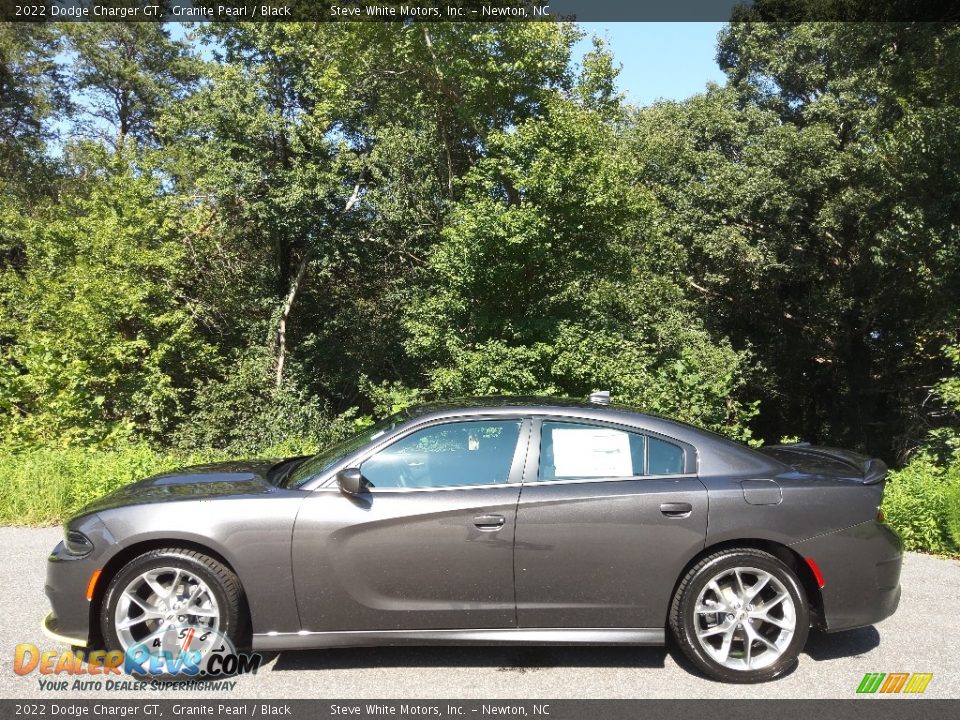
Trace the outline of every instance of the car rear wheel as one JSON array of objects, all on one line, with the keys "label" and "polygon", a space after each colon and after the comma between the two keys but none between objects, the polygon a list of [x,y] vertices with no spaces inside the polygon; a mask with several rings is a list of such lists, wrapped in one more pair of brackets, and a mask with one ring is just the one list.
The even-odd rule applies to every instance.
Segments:
[{"label": "car rear wheel", "polygon": [[186,648],[203,654],[219,645],[225,637],[235,644],[241,630],[241,586],[235,574],[221,562],[196,551],[180,548],[163,548],[150,551],[131,560],[112,578],[105,593],[101,611],[101,630],[108,649],[126,651],[138,646],[146,647],[152,654],[177,653]]},{"label": "car rear wheel", "polygon": [[721,681],[746,683],[761,682],[779,677],[793,668],[808,636],[810,615],[806,597],[795,572],[772,554],[749,548],[724,550],[706,557],[691,568],[679,584],[671,606],[670,625],[681,650],[706,675]]}]

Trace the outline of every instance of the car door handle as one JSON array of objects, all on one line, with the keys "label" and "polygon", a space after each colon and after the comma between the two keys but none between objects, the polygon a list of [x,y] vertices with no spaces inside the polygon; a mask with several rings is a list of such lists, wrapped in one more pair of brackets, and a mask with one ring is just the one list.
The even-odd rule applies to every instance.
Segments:
[{"label": "car door handle", "polygon": [[488,514],[474,516],[474,523],[477,528],[488,531],[499,530],[505,523],[505,519],[502,515]]},{"label": "car door handle", "polygon": [[666,516],[681,518],[689,516],[693,509],[691,503],[677,502],[670,502],[660,504],[660,512]]}]

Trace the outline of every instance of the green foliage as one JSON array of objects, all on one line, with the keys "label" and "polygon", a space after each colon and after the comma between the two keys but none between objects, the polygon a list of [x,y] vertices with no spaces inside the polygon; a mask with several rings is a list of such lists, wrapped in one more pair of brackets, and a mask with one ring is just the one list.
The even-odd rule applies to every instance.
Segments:
[{"label": "green foliage", "polygon": [[883,503],[883,509],[888,522],[900,535],[907,549],[948,555],[960,553],[960,500],[960,464],[955,464],[946,469],[936,463],[928,456],[920,455],[902,470],[891,473],[886,485]]},{"label": "green foliage", "polygon": [[956,421],[960,406],[957,372],[960,368],[960,348],[952,345],[944,351],[953,365],[954,373],[937,384],[935,391],[938,399],[944,403],[948,420],[930,433],[920,454],[901,471],[892,473],[885,492],[884,509],[891,523],[899,531],[909,549],[946,554],[960,554],[960,433]]},{"label": "green foliage", "polygon": [[952,479],[948,486],[946,493],[946,501],[945,514],[947,530],[952,541],[954,551],[960,551],[960,463],[953,465],[950,471]]},{"label": "green foliage", "polygon": [[84,180],[36,219],[23,223],[24,267],[0,270],[0,334],[17,340],[0,348],[5,370],[0,377],[0,395],[3,399],[0,431],[7,442],[49,445],[115,443],[131,437],[158,437],[168,433],[185,411],[185,395],[194,376],[210,365],[212,348],[199,334],[197,310],[182,288],[184,249],[178,238],[180,210],[172,199],[161,196],[156,179],[135,170],[128,151],[108,158],[95,146],[74,147],[75,168]]},{"label": "green foliage", "polygon": [[369,398],[372,404],[374,417],[383,418],[425,401],[424,393],[421,389],[410,388],[399,382],[383,382],[375,385],[366,375],[360,377],[360,387],[365,396]]},{"label": "green foliage", "polygon": [[351,434],[355,412],[351,410],[333,419],[329,407],[316,398],[309,396],[291,380],[279,388],[274,386],[268,372],[270,356],[261,352],[222,363],[218,377],[207,381],[199,388],[193,402],[195,409],[173,434],[173,444],[184,451],[201,452],[210,448],[232,457],[273,456],[279,457],[313,453],[321,447]]},{"label": "green foliage", "polygon": [[[43,192],[44,170],[47,164],[43,157],[45,145],[55,134],[46,122],[56,113],[69,107],[63,77],[55,57],[63,46],[57,32],[47,25],[24,23],[0,23],[0,147],[0,204],[7,193],[23,197]],[[4,232],[0,230],[0,242]]]},{"label": "green foliage", "polygon": [[617,90],[617,63],[599,40],[576,68],[570,58],[581,33],[572,23],[323,23],[205,24],[187,41],[173,41],[162,26],[0,25],[0,443],[22,490],[32,473],[47,473],[56,507],[20,512],[33,521],[54,518],[87,496],[123,481],[122,462],[143,473],[189,454],[262,455],[304,453],[421,399],[481,394],[538,393],[578,397],[606,388],[620,401],[753,442],[787,436],[855,448],[902,462],[918,446],[925,452],[890,481],[890,511],[916,548],[949,550],[958,462],[960,218],[960,28],[944,23],[734,23],[721,32],[717,58],[729,81],[683,102],[631,109]]},{"label": "green foliage", "polygon": [[91,123],[85,129],[88,134],[104,137],[104,124],[111,128],[112,134],[106,136],[108,142],[120,145],[129,136],[145,141],[154,139],[155,124],[165,106],[183,96],[194,76],[194,65],[183,41],[171,41],[168,29],[159,23],[77,23],[66,25],[67,47],[72,56],[72,88],[85,117]]},{"label": "green foliage", "polygon": [[39,525],[59,522],[88,503],[124,485],[163,471],[224,458],[216,453],[189,454],[157,453],[142,445],[130,445],[121,450],[100,450],[79,447],[58,449],[44,448],[12,453],[7,451],[0,453],[0,524],[25,525]]},{"label": "green foliage", "polygon": [[425,288],[408,308],[409,353],[425,362],[431,389],[440,397],[498,394],[558,394],[584,398],[593,388],[610,388],[617,400],[746,438],[750,408],[736,396],[750,365],[747,353],[736,353],[725,340],[714,341],[700,322],[676,280],[682,269],[683,249],[651,228],[652,198],[638,185],[623,181],[638,171],[612,128],[590,110],[573,102],[556,100],[546,115],[489,137],[490,153],[465,178],[463,202],[456,206],[444,236],[431,255]]},{"label": "green foliage", "polygon": [[646,162],[643,178],[665,210],[658,219],[663,231],[688,249],[687,276],[707,326],[739,347],[749,344],[766,371],[754,375],[745,391],[762,402],[756,429],[766,440],[797,432],[809,440],[853,446],[900,459],[925,436],[937,410],[925,401],[929,388],[945,371],[941,347],[956,340],[960,254],[956,227],[960,148],[954,128],[960,116],[960,32],[954,25],[841,23],[734,23],[722,32],[717,57],[730,82],[683,103],[664,103],[638,112],[634,132],[636,154]]},{"label": "green foliage", "polygon": [[937,389],[938,394],[945,404],[955,412],[960,412],[960,345],[954,345],[945,349],[945,354],[951,362],[956,375],[942,380]]},{"label": "green foliage", "polygon": [[946,347],[945,354],[952,366],[952,374],[943,379],[935,388],[936,397],[944,404],[944,421],[932,431],[925,445],[926,450],[937,457],[943,463],[960,463],[960,344]]}]

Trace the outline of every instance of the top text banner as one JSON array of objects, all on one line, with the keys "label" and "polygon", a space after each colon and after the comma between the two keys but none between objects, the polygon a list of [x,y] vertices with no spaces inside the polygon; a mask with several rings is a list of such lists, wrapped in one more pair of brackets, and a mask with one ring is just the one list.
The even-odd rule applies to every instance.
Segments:
[{"label": "top text banner", "polygon": [[280,22],[288,21],[383,22],[444,21],[448,22],[535,21],[627,22],[694,21],[883,21],[890,22],[921,21],[960,22],[960,1],[928,0],[549,0],[453,0],[409,2],[364,2],[360,0],[38,0],[0,0],[0,21],[27,22]]}]

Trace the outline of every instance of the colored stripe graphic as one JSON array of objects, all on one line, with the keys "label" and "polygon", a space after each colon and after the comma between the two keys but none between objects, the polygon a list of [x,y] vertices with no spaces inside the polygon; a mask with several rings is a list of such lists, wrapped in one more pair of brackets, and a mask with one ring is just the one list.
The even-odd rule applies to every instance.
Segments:
[{"label": "colored stripe graphic", "polygon": [[905,693],[923,693],[932,678],[933,673],[914,673],[907,684],[903,691]]},{"label": "colored stripe graphic", "polygon": [[862,694],[870,694],[878,692],[888,694],[907,693],[918,694],[924,692],[932,679],[933,673],[866,673],[857,688],[856,692]]},{"label": "colored stripe graphic", "polygon": [[880,689],[880,693],[899,693],[905,684],[910,674],[908,673],[890,673]]},{"label": "colored stripe graphic", "polygon": [[885,673],[867,673],[862,680],[856,692],[859,693],[872,693],[876,692],[885,676]]}]

